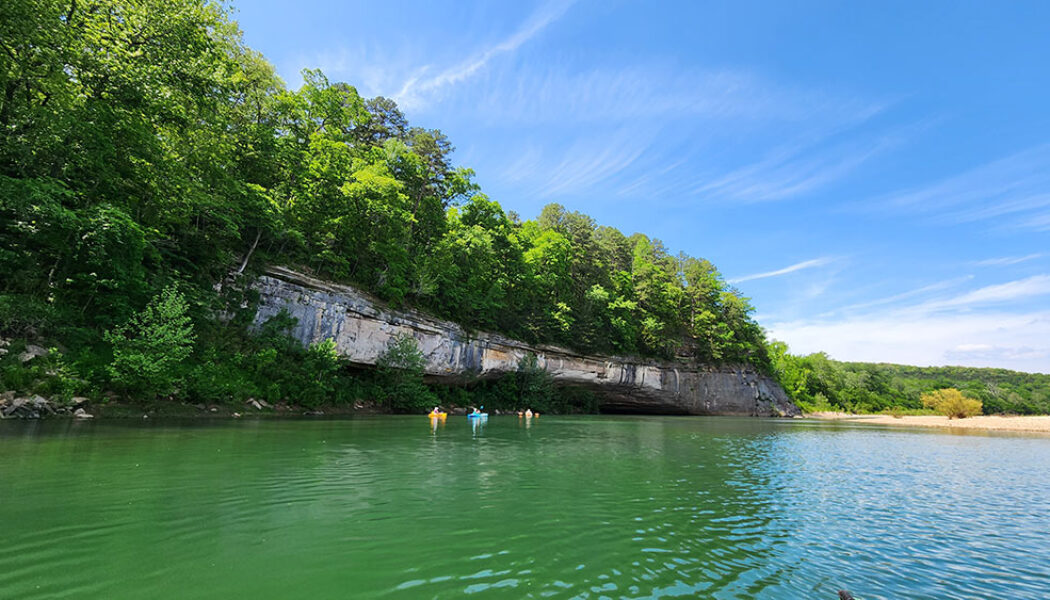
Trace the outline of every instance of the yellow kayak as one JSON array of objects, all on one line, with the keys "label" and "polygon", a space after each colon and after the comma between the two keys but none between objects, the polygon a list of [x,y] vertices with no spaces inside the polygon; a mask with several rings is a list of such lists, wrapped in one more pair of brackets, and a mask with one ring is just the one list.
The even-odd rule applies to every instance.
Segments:
[{"label": "yellow kayak", "polygon": [[436,419],[445,420],[447,417],[447,413],[443,412],[439,412],[441,413],[428,413],[428,417],[432,419]]}]

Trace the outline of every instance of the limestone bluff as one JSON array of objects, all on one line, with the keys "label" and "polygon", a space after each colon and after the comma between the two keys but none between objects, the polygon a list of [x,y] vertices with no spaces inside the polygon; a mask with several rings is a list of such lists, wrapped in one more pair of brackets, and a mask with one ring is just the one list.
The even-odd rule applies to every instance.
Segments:
[{"label": "limestone bluff", "polygon": [[552,376],[556,385],[586,387],[596,392],[601,410],[661,414],[764,416],[794,416],[800,412],[775,380],[746,365],[704,365],[689,361],[656,360],[607,356],[590,356],[556,346],[529,344],[497,334],[469,331],[452,322],[441,320],[414,310],[395,310],[354,287],[319,280],[286,268],[271,267],[250,284],[260,297],[254,321],[256,327],[285,310],[297,321],[290,334],[305,345],[332,338],[340,355],[353,364],[372,367],[394,336],[405,334],[413,336],[427,361],[426,376],[431,382],[452,384],[499,377],[517,370],[519,360],[532,352],[540,365]]}]

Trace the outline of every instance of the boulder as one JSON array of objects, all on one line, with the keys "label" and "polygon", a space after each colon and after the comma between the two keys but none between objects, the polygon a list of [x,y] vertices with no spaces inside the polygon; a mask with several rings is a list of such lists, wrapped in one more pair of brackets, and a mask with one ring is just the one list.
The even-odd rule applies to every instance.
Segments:
[{"label": "boulder", "polygon": [[78,408],[74,411],[73,416],[78,419],[90,419],[94,417],[94,415],[88,413],[82,408]]},{"label": "boulder", "polygon": [[19,397],[18,398],[14,398],[4,406],[2,410],[0,410],[0,415],[6,418],[11,417],[17,417],[22,416],[19,413],[23,412],[23,407],[28,406],[29,398]]},{"label": "boulder", "polygon": [[41,356],[47,356],[49,352],[47,349],[37,345],[29,344],[23,352],[19,356],[20,361],[24,363]]}]

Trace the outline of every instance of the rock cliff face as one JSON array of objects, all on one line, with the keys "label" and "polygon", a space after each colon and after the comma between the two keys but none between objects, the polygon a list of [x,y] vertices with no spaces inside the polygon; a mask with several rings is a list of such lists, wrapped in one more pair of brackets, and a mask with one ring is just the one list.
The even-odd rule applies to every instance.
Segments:
[{"label": "rock cliff face", "polygon": [[672,414],[766,416],[792,416],[799,412],[776,382],[748,367],[707,366],[675,361],[656,361],[617,357],[585,356],[557,346],[534,346],[496,334],[465,331],[461,326],[414,311],[390,309],[358,289],[314,279],[276,266],[251,284],[261,297],[255,320],[257,325],[285,310],[298,320],[291,334],[305,344],[332,339],[339,353],[352,363],[373,366],[392,338],[400,334],[413,335],[427,360],[426,376],[434,382],[458,383],[496,377],[516,371],[519,359],[534,352],[540,365],[550,373],[557,385],[588,387],[597,393],[602,411]]}]

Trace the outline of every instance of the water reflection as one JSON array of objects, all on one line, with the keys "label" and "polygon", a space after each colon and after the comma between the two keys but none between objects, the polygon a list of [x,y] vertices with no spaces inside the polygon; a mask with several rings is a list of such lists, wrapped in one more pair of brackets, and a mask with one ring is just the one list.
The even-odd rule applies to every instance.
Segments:
[{"label": "water reflection", "polygon": [[480,437],[484,432],[485,427],[488,422],[488,416],[482,416],[480,417],[470,418],[468,417],[472,430],[473,437]]},{"label": "water reflection", "polygon": [[542,426],[510,417],[475,422],[461,417],[423,433],[418,415],[342,421],[241,421],[207,425],[149,424],[0,424],[0,505],[5,508],[4,544],[0,545],[0,589],[12,597],[179,598],[188,580],[209,597],[337,597],[351,590],[360,598],[453,598],[477,591],[494,598],[571,597],[833,598],[840,587],[866,598],[1042,598],[1050,585],[1050,527],[1043,516],[1050,510],[1050,438],[958,437],[897,431],[824,428],[784,421],[679,418],[545,417]]},{"label": "water reflection", "polygon": [[429,416],[429,420],[431,428],[431,432],[435,435],[439,427],[443,429],[445,426],[446,418],[442,417]]}]

